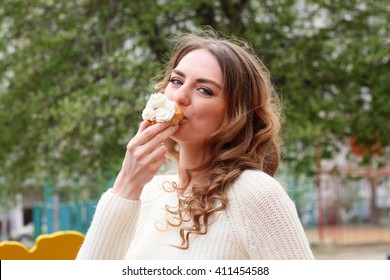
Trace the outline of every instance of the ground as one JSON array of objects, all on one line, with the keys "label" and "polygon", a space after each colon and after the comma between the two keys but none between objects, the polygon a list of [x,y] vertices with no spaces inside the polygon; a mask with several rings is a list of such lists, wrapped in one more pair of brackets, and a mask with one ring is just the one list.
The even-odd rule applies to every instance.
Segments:
[{"label": "ground", "polygon": [[390,226],[368,226],[364,225],[358,226],[341,226],[323,226],[321,236],[319,228],[309,228],[305,229],[306,234],[311,245],[315,258],[319,260],[385,260],[390,258]]},{"label": "ground", "polygon": [[319,245],[312,245],[312,250],[316,260],[383,260],[390,259],[390,243],[383,243],[381,244],[372,244],[350,245],[339,245],[335,244]]}]

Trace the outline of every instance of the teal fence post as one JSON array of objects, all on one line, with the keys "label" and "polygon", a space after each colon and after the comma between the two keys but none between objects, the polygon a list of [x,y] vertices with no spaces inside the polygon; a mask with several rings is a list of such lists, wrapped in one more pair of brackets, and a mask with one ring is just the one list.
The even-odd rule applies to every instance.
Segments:
[{"label": "teal fence post", "polygon": [[40,235],[42,234],[42,224],[43,212],[43,208],[42,204],[37,204],[39,205],[35,205],[32,210],[33,217],[34,235],[34,239],[35,239]]},{"label": "teal fence post", "polygon": [[75,226],[76,230],[82,232],[82,211],[81,206],[79,200],[79,196],[80,188],[79,183],[76,179],[74,186],[74,200],[75,218]]},{"label": "teal fence post", "polygon": [[72,228],[72,221],[73,223],[72,214],[72,206],[68,204],[64,204],[66,205],[61,205],[59,208],[59,218],[60,216],[59,223],[59,229],[62,230],[71,230]]},{"label": "teal fence post", "polygon": [[46,178],[44,186],[44,198],[46,215],[47,233],[52,233],[53,231],[53,206],[52,189],[52,184],[50,178]]}]

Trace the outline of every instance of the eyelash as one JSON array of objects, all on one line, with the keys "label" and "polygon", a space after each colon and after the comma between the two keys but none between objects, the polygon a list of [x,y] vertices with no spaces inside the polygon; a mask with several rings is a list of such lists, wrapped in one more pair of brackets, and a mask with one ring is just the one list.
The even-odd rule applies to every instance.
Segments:
[{"label": "eyelash", "polygon": [[[208,96],[212,96],[214,95],[212,91],[206,87],[201,87],[197,90],[199,90],[201,94]],[[171,78],[169,81],[171,83],[175,85],[181,85],[184,83],[179,79],[175,78]]]},{"label": "eyelash", "polygon": [[182,83],[179,79],[175,78],[172,78],[168,81],[171,83],[178,85],[179,83],[182,84]]},{"label": "eyelash", "polygon": [[201,91],[201,93],[206,95],[208,96],[212,96],[214,95],[212,91],[207,88],[203,87],[200,87],[199,90],[201,90],[206,91],[204,92]]}]

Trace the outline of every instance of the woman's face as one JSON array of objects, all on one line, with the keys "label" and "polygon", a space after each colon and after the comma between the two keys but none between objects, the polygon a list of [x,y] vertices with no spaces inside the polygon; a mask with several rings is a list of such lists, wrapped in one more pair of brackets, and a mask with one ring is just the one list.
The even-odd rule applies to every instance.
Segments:
[{"label": "woman's face", "polygon": [[211,134],[218,130],[222,124],[225,110],[224,93],[222,90],[223,82],[223,77],[220,65],[214,55],[205,49],[199,49],[191,52],[184,56],[177,66],[171,73],[170,80],[164,92],[169,99],[174,101],[182,108],[184,115],[184,119],[180,124],[178,131],[171,137],[180,144],[189,143],[204,145],[209,138]]}]

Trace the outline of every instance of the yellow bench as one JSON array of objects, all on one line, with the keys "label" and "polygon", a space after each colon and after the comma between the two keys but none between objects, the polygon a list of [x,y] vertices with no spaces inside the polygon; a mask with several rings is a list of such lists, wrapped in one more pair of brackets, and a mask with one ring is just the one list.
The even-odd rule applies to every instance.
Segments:
[{"label": "yellow bench", "polygon": [[0,260],[71,260],[75,259],[84,239],[84,235],[77,231],[60,231],[50,234],[42,234],[37,238],[34,246],[30,249],[21,243],[14,241],[6,241],[0,242]]}]

